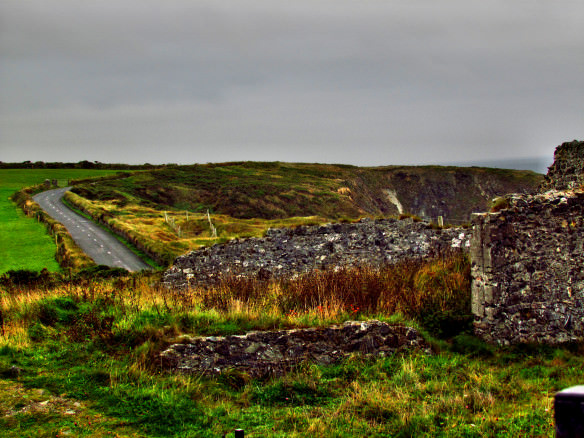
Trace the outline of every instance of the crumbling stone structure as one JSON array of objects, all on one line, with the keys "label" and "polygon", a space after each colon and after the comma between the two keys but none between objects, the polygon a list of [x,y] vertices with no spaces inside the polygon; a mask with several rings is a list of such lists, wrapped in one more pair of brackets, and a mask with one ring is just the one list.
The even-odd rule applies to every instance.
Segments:
[{"label": "crumbling stone structure", "polygon": [[477,214],[473,215],[473,236],[471,240],[472,281],[472,311],[475,316],[475,332],[487,341],[505,345],[515,343],[530,342],[554,344],[584,339],[584,191],[578,188],[583,181],[584,157],[584,141],[561,144],[556,151],[554,165],[550,167],[543,189],[547,192],[537,195],[508,195],[506,207],[497,212]]}]

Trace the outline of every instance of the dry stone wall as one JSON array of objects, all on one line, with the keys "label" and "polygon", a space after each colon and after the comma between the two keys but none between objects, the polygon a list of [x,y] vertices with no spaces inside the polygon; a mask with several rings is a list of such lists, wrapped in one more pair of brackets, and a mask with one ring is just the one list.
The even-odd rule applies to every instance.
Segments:
[{"label": "dry stone wall", "polygon": [[217,375],[229,370],[236,370],[247,373],[252,377],[263,377],[282,374],[304,361],[309,361],[324,365],[332,364],[352,354],[383,356],[388,356],[404,349],[422,349],[428,353],[431,351],[428,345],[414,328],[371,320],[373,321],[349,321],[343,324],[329,327],[258,332],[222,337],[207,337],[185,338],[182,343],[174,344],[160,354],[160,360],[163,367],[176,372],[191,374]]},{"label": "dry stone wall", "polygon": [[584,142],[563,143],[556,151],[556,160],[546,178],[546,182],[542,188],[546,193],[532,196],[524,195],[508,195],[508,207],[496,212],[473,215],[473,236],[471,242],[472,280],[472,311],[475,316],[475,332],[487,341],[502,344],[530,342],[554,344],[584,339],[584,191],[580,189],[563,191],[557,189],[573,188],[582,184],[581,174],[584,167]]},{"label": "dry stone wall", "polygon": [[415,222],[410,219],[401,220],[391,219],[376,220],[364,219],[357,223],[342,223],[319,226],[303,226],[292,229],[273,229],[268,231],[265,237],[236,240],[191,252],[176,259],[173,266],[165,274],[163,282],[169,287],[182,288],[191,285],[211,285],[228,276],[242,276],[266,280],[270,279],[290,278],[317,269],[321,270],[342,267],[365,265],[376,267],[410,258],[421,258],[452,248],[468,249],[470,245],[470,235],[467,229],[457,228],[438,230],[423,222]]}]

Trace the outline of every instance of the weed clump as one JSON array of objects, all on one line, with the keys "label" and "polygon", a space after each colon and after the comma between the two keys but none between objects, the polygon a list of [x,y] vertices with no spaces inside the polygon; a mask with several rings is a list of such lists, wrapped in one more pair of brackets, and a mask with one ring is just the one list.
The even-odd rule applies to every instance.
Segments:
[{"label": "weed clump", "polygon": [[490,212],[498,212],[502,210],[507,209],[510,207],[510,202],[509,198],[505,197],[498,197],[493,200],[490,210]]}]

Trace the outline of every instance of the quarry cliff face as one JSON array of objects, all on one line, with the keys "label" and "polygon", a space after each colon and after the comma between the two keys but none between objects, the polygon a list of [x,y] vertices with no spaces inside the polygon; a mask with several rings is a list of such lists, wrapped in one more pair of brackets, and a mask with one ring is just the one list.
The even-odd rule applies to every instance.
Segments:
[{"label": "quarry cliff face", "polygon": [[75,193],[90,200],[114,201],[122,205],[137,204],[152,208],[203,211],[245,219],[279,219],[297,216],[317,216],[336,221],[346,218],[355,219],[365,216],[385,216],[406,213],[435,221],[441,215],[446,222],[456,224],[469,221],[472,212],[486,211],[492,198],[509,193],[535,193],[544,177],[531,171],[481,168],[477,167],[412,166],[358,167],[353,166],[293,163],[271,163],[241,162],[171,167],[133,174],[121,179],[108,179],[95,183],[79,185],[74,188]]},{"label": "quarry cliff face", "polygon": [[369,214],[396,215],[404,212],[416,215],[426,220],[435,221],[438,216],[442,216],[446,222],[455,224],[469,222],[471,213],[486,211],[492,199],[503,194],[513,192],[525,194],[535,194],[543,177],[528,171],[523,172],[498,169],[446,167],[434,166],[418,167],[384,168],[370,169],[368,173],[362,172],[347,181],[353,200],[358,207]]}]

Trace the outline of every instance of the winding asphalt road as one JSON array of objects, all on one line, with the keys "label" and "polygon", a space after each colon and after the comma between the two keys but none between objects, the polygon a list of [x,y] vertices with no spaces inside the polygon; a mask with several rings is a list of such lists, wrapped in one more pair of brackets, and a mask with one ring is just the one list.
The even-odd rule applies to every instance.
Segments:
[{"label": "winding asphalt road", "polygon": [[129,271],[138,271],[152,268],[108,232],[101,228],[93,222],[74,212],[65,205],[62,199],[69,187],[42,192],[33,196],[33,200],[39,204],[47,214],[65,226],[79,247],[98,264],[123,268]]}]

